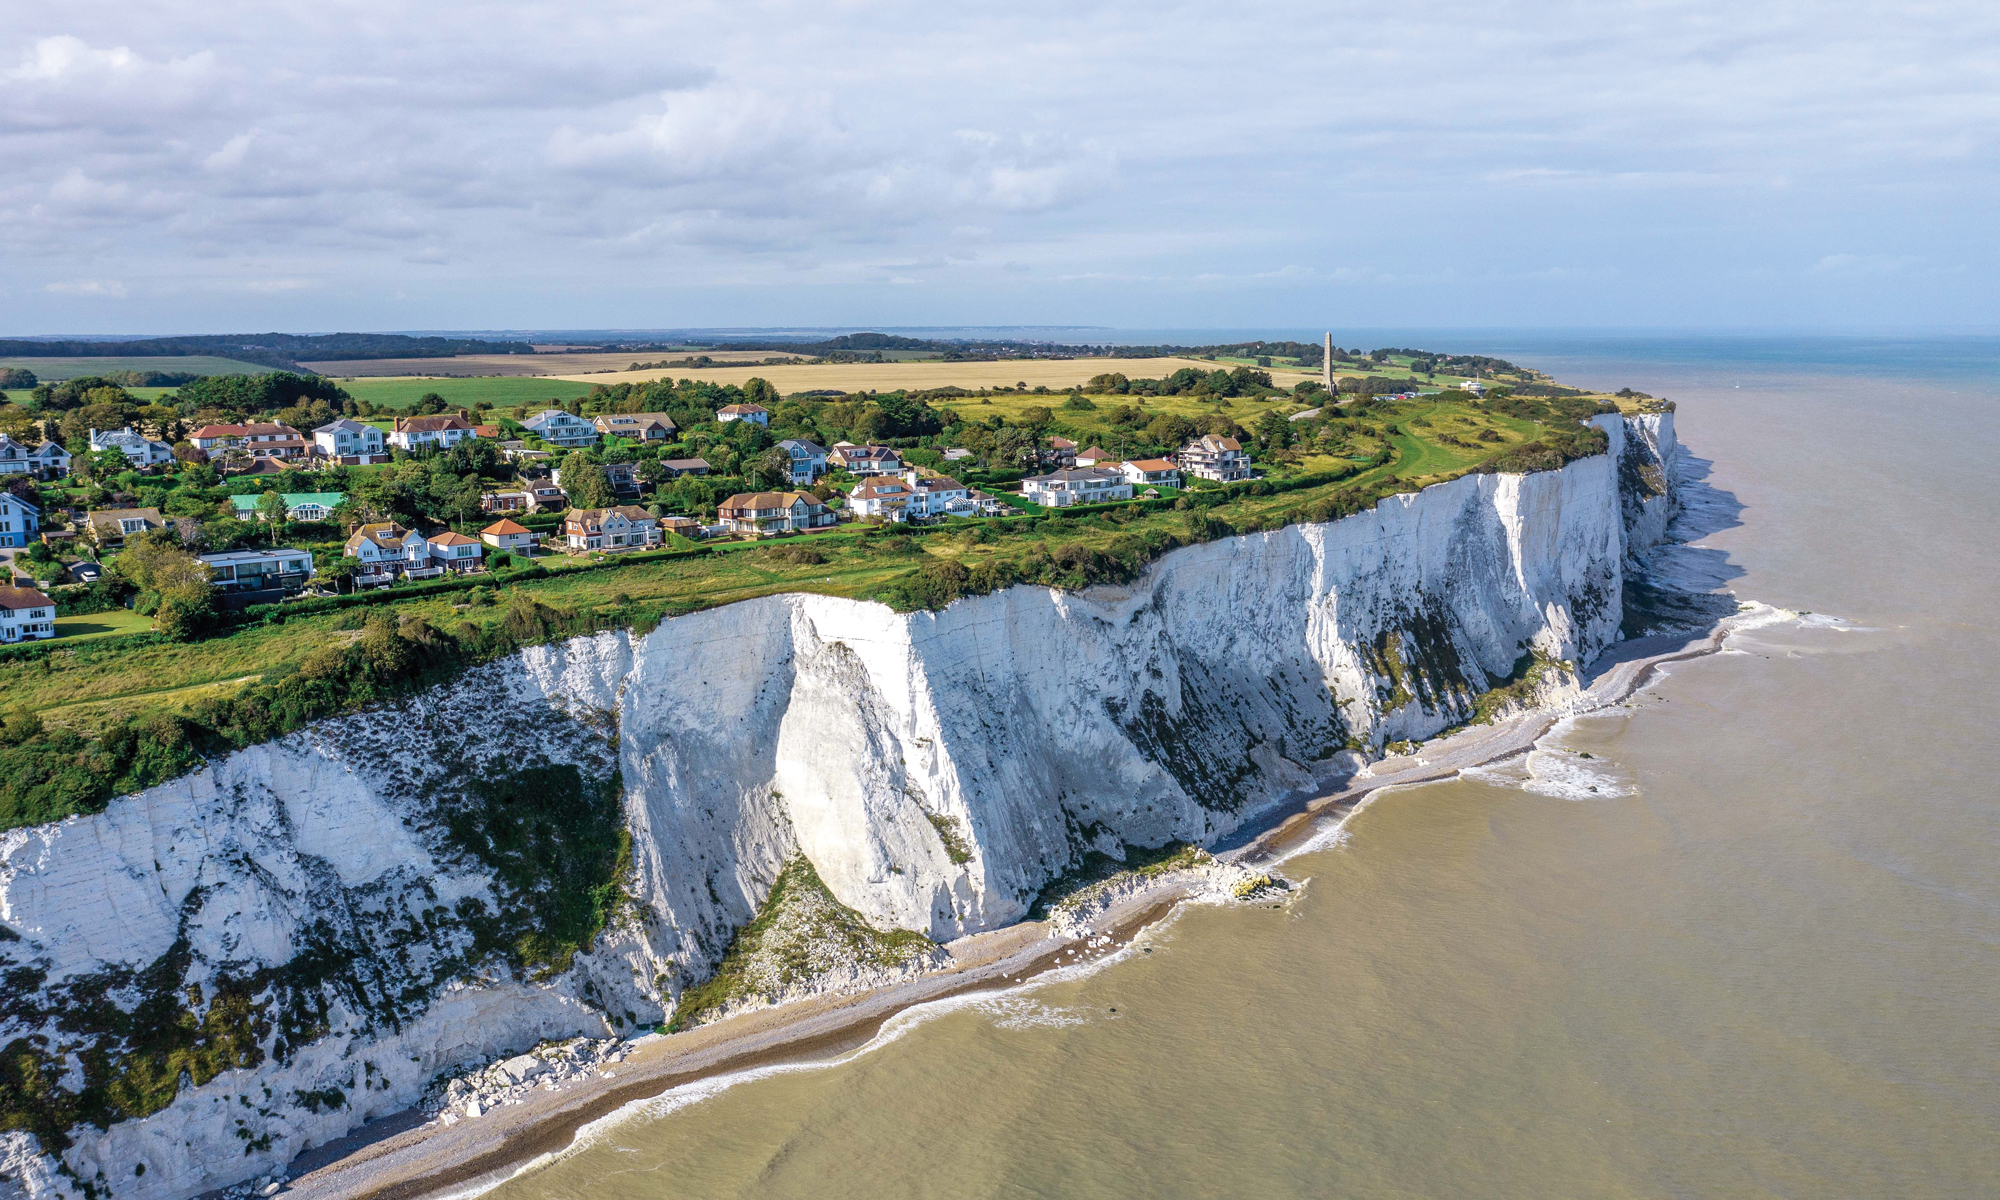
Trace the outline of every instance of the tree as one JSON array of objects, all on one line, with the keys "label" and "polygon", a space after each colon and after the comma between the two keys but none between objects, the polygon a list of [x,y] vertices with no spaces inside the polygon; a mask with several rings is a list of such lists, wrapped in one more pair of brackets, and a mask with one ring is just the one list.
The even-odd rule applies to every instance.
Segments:
[{"label": "tree", "polygon": [[742,389],[747,403],[772,408],[776,407],[780,400],[779,394],[774,386],[761,377],[753,377],[745,382]]},{"label": "tree", "polygon": [[781,447],[773,446],[756,457],[750,464],[746,472],[746,479],[756,486],[775,489],[789,487],[791,480],[791,459],[789,453]]},{"label": "tree", "polygon": [[266,490],[260,498],[257,507],[260,520],[271,523],[275,537],[275,526],[284,521],[288,510],[281,494],[273,490]]},{"label": "tree", "polygon": [[177,640],[187,640],[204,631],[214,614],[213,593],[209,568],[184,547],[173,531],[159,530],[136,536],[113,562],[113,570],[141,590],[152,594],[158,600],[153,613],[162,633]]},{"label": "tree", "polygon": [[572,508],[593,509],[611,507],[615,502],[615,497],[601,468],[585,450],[575,450],[565,457],[560,472],[561,485],[568,497]]}]

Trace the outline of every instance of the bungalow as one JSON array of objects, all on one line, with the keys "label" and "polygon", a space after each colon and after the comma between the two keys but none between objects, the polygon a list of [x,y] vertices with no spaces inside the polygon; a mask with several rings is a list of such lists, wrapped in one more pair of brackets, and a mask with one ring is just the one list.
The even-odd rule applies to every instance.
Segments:
[{"label": "bungalow", "polygon": [[724,501],[717,509],[721,522],[729,532],[751,536],[797,532],[836,524],[837,516],[809,493],[792,491],[780,493],[765,492],[736,494]]},{"label": "bungalow", "polygon": [[173,462],[173,450],[167,443],[145,438],[129,427],[117,430],[103,431],[91,429],[88,437],[90,452],[96,453],[117,449],[135,466],[144,469]]},{"label": "bungalow", "polygon": [[36,589],[11,586],[0,586],[0,642],[12,643],[28,639],[49,639],[55,636],[54,626],[55,608],[53,599]]},{"label": "bungalow", "polygon": [[10,492],[0,492],[0,547],[27,547],[35,540],[41,514],[38,507]]},{"label": "bungalow", "polygon": [[165,522],[158,508],[97,509],[88,513],[86,518],[89,535],[99,551],[121,547],[127,538],[165,527]]},{"label": "bungalow", "polygon": [[343,417],[313,430],[314,445],[319,454],[343,465],[369,465],[390,460],[381,428]]},{"label": "bungalow", "polygon": [[577,510],[564,520],[563,535],[565,546],[572,552],[602,550],[631,550],[660,544],[661,536],[658,520],[640,506],[630,505],[601,509]]},{"label": "bungalow", "polygon": [[1055,472],[1022,480],[1022,494],[1025,499],[1049,507],[1062,507],[1130,499],[1133,494],[1132,485],[1119,469],[1102,466],[1093,466]]},{"label": "bungalow", "polygon": [[304,435],[298,429],[279,423],[249,423],[245,424],[214,424],[201,427],[189,435],[189,440],[198,448],[211,454],[229,450],[244,450],[254,455],[288,459],[303,458],[311,448]]},{"label": "bungalow", "polygon": [[58,443],[44,440],[36,449],[0,433],[0,474],[31,474],[46,477],[58,477],[68,473],[71,457]]},{"label": "bungalow", "polygon": [[[345,492],[322,492],[318,493],[281,493],[280,498],[285,506],[287,521],[325,522],[331,518],[335,509],[345,501]],[[234,516],[239,520],[264,520],[261,512],[262,494],[231,495],[230,501]]]},{"label": "bungalow", "polygon": [[911,507],[918,497],[917,488],[896,477],[882,477],[865,482],[852,490],[847,496],[847,506],[858,518],[881,517],[892,522],[900,522],[909,516],[922,514],[911,512]]},{"label": "bungalow", "polygon": [[753,404],[732,404],[722,408],[717,412],[716,419],[719,423],[728,423],[741,420],[768,427],[770,411],[760,406]]},{"label": "bungalow", "polygon": [[644,442],[673,442],[678,427],[669,415],[664,413],[622,413],[598,415],[594,420],[595,429],[601,434],[626,438]]},{"label": "bungalow", "polygon": [[600,436],[593,422],[559,409],[546,409],[523,422],[523,426],[550,444],[570,448],[596,445]]},{"label": "bungalow", "polygon": [[395,419],[387,440],[392,446],[413,452],[426,447],[446,449],[474,436],[471,423],[456,415],[434,415]]},{"label": "bungalow", "polygon": [[503,518],[479,531],[481,540],[495,549],[525,553],[532,552],[537,540],[536,535],[525,527],[510,519]]},{"label": "bungalow", "polygon": [[1219,482],[1229,482],[1251,478],[1252,472],[1247,456],[1236,439],[1209,434],[1186,444],[1177,456],[1178,465],[1185,472],[1194,476]]},{"label": "bungalow", "polygon": [[1093,446],[1085,450],[1077,452],[1073,459],[1074,465],[1078,467],[1090,467],[1118,461],[1113,455],[1097,446]]},{"label": "bungalow", "polygon": [[488,513],[500,513],[528,511],[533,507],[531,495],[527,491],[514,490],[481,493],[481,511]]},{"label": "bungalow", "polygon": [[795,487],[808,487],[825,473],[827,468],[827,451],[809,440],[797,439],[786,439],[778,442],[778,447],[786,451],[791,460],[790,481]]},{"label": "bungalow", "polygon": [[292,548],[259,550],[241,550],[200,555],[198,559],[209,568],[212,588],[225,597],[227,607],[278,598],[301,591],[314,571],[311,552]]},{"label": "bungalow", "polygon": [[904,467],[897,452],[889,447],[877,445],[857,446],[838,443],[828,458],[830,463],[858,477],[900,473]]},{"label": "bungalow", "polygon": [[1144,459],[1122,463],[1119,468],[1126,479],[1136,487],[1155,485],[1179,488],[1182,484],[1180,475],[1173,462],[1163,459]]},{"label": "bungalow", "polygon": [[661,460],[660,465],[666,478],[677,478],[685,475],[704,476],[709,473],[712,468],[702,457],[682,459]]}]

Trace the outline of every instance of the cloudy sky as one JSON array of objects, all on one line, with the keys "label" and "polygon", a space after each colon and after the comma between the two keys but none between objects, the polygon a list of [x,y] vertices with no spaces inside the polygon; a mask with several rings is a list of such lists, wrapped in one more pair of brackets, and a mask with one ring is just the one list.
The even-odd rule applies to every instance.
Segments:
[{"label": "cloudy sky", "polygon": [[76,0],[0,10],[0,330],[8,333],[825,325],[1088,324],[1122,326],[2000,327],[1995,237],[2000,177],[2000,5],[1955,0],[1579,3],[1378,0],[1330,5],[1016,0],[1003,4],[606,0],[574,4]]}]

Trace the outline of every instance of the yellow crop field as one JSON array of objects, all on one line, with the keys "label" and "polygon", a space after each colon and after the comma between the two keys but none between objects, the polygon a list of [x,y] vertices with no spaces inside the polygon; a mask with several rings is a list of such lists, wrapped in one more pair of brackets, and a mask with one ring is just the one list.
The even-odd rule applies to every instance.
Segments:
[{"label": "yellow crop field", "polygon": [[634,362],[675,361],[692,356],[705,356],[719,363],[758,363],[768,358],[800,358],[783,352],[710,350],[690,352],[612,353],[596,352],[472,355],[432,358],[327,360],[300,364],[327,377],[485,376],[489,377],[558,376],[620,371]]},{"label": "yellow crop field", "polygon": [[[1188,366],[1207,372],[1228,365],[1188,358],[1078,358],[1074,359],[1029,359],[981,362],[922,361],[890,363],[845,363],[667,369],[603,374],[567,374],[558,377],[588,383],[644,382],[667,376],[739,384],[754,376],[764,378],[784,394],[818,390],[838,390],[843,392],[917,390],[954,386],[972,390],[1020,384],[1066,390],[1104,372],[1121,372],[1130,377],[1160,378]],[[1313,376],[1310,372],[1274,370],[1274,383],[1286,387]]]}]

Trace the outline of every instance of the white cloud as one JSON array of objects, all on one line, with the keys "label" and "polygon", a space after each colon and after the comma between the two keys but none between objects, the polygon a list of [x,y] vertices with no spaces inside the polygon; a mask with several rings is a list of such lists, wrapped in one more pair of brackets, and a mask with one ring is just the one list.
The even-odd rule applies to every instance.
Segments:
[{"label": "white cloud", "polygon": [[98,297],[124,299],[129,293],[125,285],[120,281],[78,280],[45,284],[45,291],[59,295],[83,297]]},{"label": "white cloud", "polygon": [[[879,293],[915,321],[938,295],[1029,320],[1040,280],[1169,282],[1187,293],[1352,302],[1399,293],[1485,307],[1493,321],[1534,321],[1565,288],[1606,320],[1712,322],[1722,293],[1754,311],[1827,246],[1873,245],[1895,229],[1896,253],[1826,253],[1814,276],[1882,280],[1882,311],[1907,319],[1915,279],[1945,279],[1918,298],[1957,311],[1993,300],[1985,213],[2000,175],[2000,9],[1958,0],[1925,6],[1665,0],[1645,5],[1476,5],[1467,0],[1353,0],[1336,14],[1292,0],[1163,7],[1132,0],[953,8],[896,0],[865,6],[769,0],[755,7],[606,0],[582,10],[510,0],[479,4],[162,7],[106,0],[88,6],[7,6],[0,18],[0,245],[35,278],[95,280],[114,262],[130,308],[180,328],[189,272],[314,283],[281,291],[305,304],[355,296],[350,324],[474,325],[864,319]],[[673,310],[630,311],[608,280],[653,280]],[[225,328],[263,323],[266,310],[215,300],[213,321]],[[26,306],[0,312],[19,331],[43,318]],[[1470,280],[1520,282],[1519,289],[1467,289]],[[1124,314],[1155,312],[1136,294]]]}]

